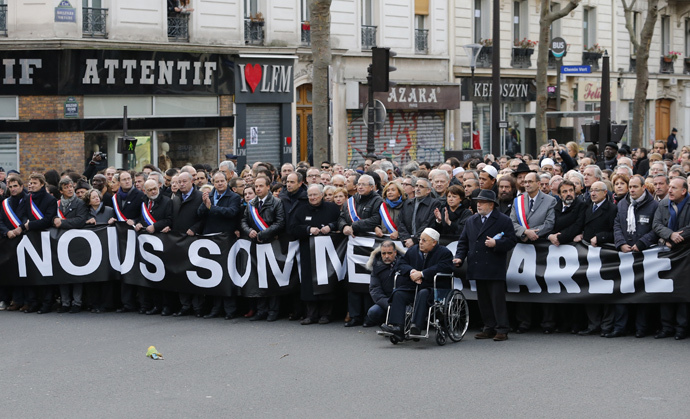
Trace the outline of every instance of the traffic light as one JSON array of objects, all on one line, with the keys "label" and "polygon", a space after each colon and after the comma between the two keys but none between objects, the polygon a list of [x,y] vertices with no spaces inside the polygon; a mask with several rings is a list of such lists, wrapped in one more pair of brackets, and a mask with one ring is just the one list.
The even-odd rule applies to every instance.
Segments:
[{"label": "traffic light", "polygon": [[118,137],[118,147],[117,152],[121,154],[134,154],[137,142],[136,138],[128,136],[124,137]]},{"label": "traffic light", "polygon": [[398,55],[389,48],[373,47],[372,50],[372,86],[374,92],[388,92],[391,87],[395,86],[395,82],[390,82],[389,77],[389,73],[396,70],[396,68],[390,65],[390,58]]}]

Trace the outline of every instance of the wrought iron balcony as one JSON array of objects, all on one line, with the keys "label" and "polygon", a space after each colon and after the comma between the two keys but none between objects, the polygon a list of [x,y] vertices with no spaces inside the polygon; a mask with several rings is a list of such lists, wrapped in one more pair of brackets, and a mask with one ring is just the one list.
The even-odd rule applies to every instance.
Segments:
[{"label": "wrought iron balcony", "polygon": [[602,54],[597,52],[592,52],[584,51],[582,57],[582,65],[590,65],[592,71],[599,71],[600,67],[599,66],[599,60],[602,56]]},{"label": "wrought iron balcony", "polygon": [[264,28],[265,22],[262,20],[253,20],[250,18],[245,18],[245,44],[262,45],[264,41]]},{"label": "wrought iron balcony", "polygon": [[361,32],[362,43],[361,45],[363,50],[367,50],[371,49],[376,46],[376,34],[377,26],[370,26],[362,25]]},{"label": "wrought iron balcony", "polygon": [[512,48],[511,65],[514,68],[531,68],[531,57],[534,52],[534,48]]},{"label": "wrought iron balcony", "polygon": [[477,55],[476,68],[488,68],[492,67],[493,57],[493,46],[482,46],[478,56]]},{"label": "wrought iron balcony", "polygon": [[108,9],[104,8],[85,8],[83,10],[83,36],[88,37],[94,37],[107,38],[107,28],[106,26]]},{"label": "wrought iron balcony", "polygon": [[189,42],[189,14],[185,13],[176,13],[178,14],[168,15],[168,37],[170,41],[181,42]]},{"label": "wrought iron balcony", "polygon": [[417,54],[428,54],[428,29],[415,29],[415,50]]},{"label": "wrought iron balcony", "polygon": [[5,4],[0,4],[0,36],[8,36],[7,27],[7,5]]},{"label": "wrought iron balcony", "polygon": [[662,56],[660,62],[660,66],[659,73],[666,74],[674,74],[674,60],[669,60]]},{"label": "wrought iron balcony", "polygon": [[301,27],[301,44],[305,46],[310,46],[311,44],[311,36],[310,23],[308,22],[302,22]]}]

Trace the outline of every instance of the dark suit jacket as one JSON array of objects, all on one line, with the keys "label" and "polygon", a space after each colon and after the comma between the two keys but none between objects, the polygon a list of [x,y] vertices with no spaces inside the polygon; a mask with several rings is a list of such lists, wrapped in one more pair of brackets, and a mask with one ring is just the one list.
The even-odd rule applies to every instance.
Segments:
[{"label": "dark suit jacket", "polygon": [[141,203],[147,197],[144,193],[133,186],[127,194],[125,198],[126,199],[122,199],[119,194],[115,195],[119,207],[124,217],[128,219],[132,219],[136,220],[140,216],[141,212]]},{"label": "dark suit jacket", "polygon": [[558,237],[559,242],[562,244],[567,244],[572,243],[574,238],[583,232],[585,216],[585,204],[581,200],[576,198],[570,206],[563,213],[563,202],[559,201],[556,205],[555,210],[555,222],[552,234],[561,233]]},{"label": "dark suit jacket", "polygon": [[38,220],[32,215],[30,201],[28,197],[27,198],[22,206],[24,209],[24,217],[18,214],[17,214],[20,218],[29,220],[28,230],[32,231],[39,230],[46,230],[52,226],[53,220],[57,214],[57,202],[55,198],[47,192],[46,188],[43,187],[37,192],[30,194],[34,204],[37,206],[43,215],[42,219]]},{"label": "dark suit jacket", "polygon": [[[467,279],[474,280],[506,280],[506,273],[507,253],[515,247],[517,240],[511,220],[505,215],[494,209],[483,224],[480,213],[473,215],[467,222],[458,242],[455,257],[461,259],[467,267]],[[502,237],[496,241],[496,247],[490,248],[485,246],[486,237],[494,237],[503,232]]]},{"label": "dark suit jacket", "polygon": [[617,207],[606,198],[596,212],[592,213],[593,203],[591,200],[585,203],[585,222],[583,232],[583,239],[588,242],[596,236],[598,246],[605,243],[614,243],[613,227],[617,212]]},{"label": "dark suit jacket", "polygon": [[191,193],[185,202],[182,201],[182,193],[177,194],[172,200],[173,210],[172,209],[173,218],[171,230],[176,232],[185,233],[189,230],[193,231],[196,234],[200,234],[203,230],[203,220],[198,216],[197,211],[202,202],[202,194],[196,189],[192,189]]},{"label": "dark suit jacket", "polygon": [[[150,211],[153,218],[156,220],[153,225],[155,232],[159,232],[165,228],[172,225],[173,212],[171,199],[161,193],[160,193],[156,200],[154,200]],[[139,223],[146,227],[148,225],[144,219],[140,205],[140,216],[135,221],[135,223]],[[145,197],[143,201],[143,205],[148,205],[149,198]]]},{"label": "dark suit jacket", "polygon": [[235,239],[234,232],[239,229],[240,219],[243,214],[242,200],[239,195],[228,188],[223,196],[218,201],[217,205],[213,205],[213,197],[215,193],[215,188],[209,195],[212,204],[210,209],[202,202],[198,209],[198,214],[204,221],[204,226],[203,233],[207,234],[224,232],[232,235],[231,239]]},{"label": "dark suit jacket", "polygon": [[[15,214],[23,225],[27,220],[24,206],[28,201],[28,194],[23,192],[14,197],[11,196],[6,199],[10,205]],[[0,233],[4,238],[10,230],[14,230],[15,228],[12,224],[2,208],[0,208]]]},{"label": "dark suit jacket", "polygon": [[399,262],[398,269],[403,276],[407,278],[398,278],[397,289],[401,289],[414,290],[417,285],[409,279],[409,275],[412,269],[422,271],[423,277],[422,284],[419,285],[420,289],[433,287],[434,276],[438,273],[452,273],[453,263],[453,254],[444,246],[438,244],[427,254],[426,258],[423,258],[418,245],[411,246]]},{"label": "dark suit jacket", "polygon": [[342,231],[345,226],[351,226],[355,235],[360,235],[366,233],[373,233],[376,227],[381,224],[381,217],[378,211],[383,199],[373,190],[369,195],[363,196],[356,194],[354,195],[355,207],[360,220],[353,222],[349,212],[347,202],[343,205],[338,222],[338,231]]},{"label": "dark suit jacket", "polygon": [[[420,201],[417,210],[416,218],[413,220],[413,216],[416,199],[411,199],[406,201],[402,204],[402,208],[395,222],[398,228],[400,240],[404,241],[410,238],[417,244],[422,231],[426,228],[433,225],[435,221],[434,210],[440,207],[440,202],[429,194]],[[413,225],[416,225],[416,234],[412,235]]]},{"label": "dark suit jacket", "polygon": [[[62,209],[60,200],[56,203],[62,212],[65,218],[61,223],[60,229],[67,230],[67,229],[84,228],[86,221],[89,217],[89,211],[83,200],[75,197],[68,209]],[[55,218],[59,217],[57,214]]]},{"label": "dark suit jacket", "polygon": [[[285,230],[286,224],[284,209],[281,201],[269,193],[266,198],[259,213],[268,226],[267,230],[261,231],[255,224],[249,210],[249,205],[244,211],[244,215],[241,221],[241,228],[245,238],[253,228],[258,234],[258,239],[263,243],[271,241]],[[251,205],[255,207],[258,205],[259,200],[258,196],[252,200]]]}]

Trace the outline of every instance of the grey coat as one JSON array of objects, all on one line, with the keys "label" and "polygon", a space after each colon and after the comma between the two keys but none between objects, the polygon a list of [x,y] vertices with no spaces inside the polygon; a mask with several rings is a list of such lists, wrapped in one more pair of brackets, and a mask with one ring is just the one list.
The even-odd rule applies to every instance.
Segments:
[{"label": "grey coat", "polygon": [[[553,197],[545,194],[541,191],[535,196],[533,206],[531,211],[527,211],[527,222],[530,230],[538,230],[537,234],[540,238],[548,236],[552,232],[555,221],[555,207],[558,201]],[[515,205],[512,207],[510,217],[514,227],[517,238],[523,238],[527,228],[518,222]],[[525,193],[521,195],[517,199],[525,199],[525,209],[529,208],[529,195]]]}]

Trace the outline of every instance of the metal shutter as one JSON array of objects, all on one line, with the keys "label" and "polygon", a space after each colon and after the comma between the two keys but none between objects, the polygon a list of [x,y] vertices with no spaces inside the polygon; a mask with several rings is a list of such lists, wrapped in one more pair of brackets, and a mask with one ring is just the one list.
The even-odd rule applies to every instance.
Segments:
[{"label": "metal shutter", "polygon": [[[246,113],[246,130],[247,162],[250,166],[257,161],[268,162],[280,168],[280,149],[281,145],[280,124],[280,105],[248,105]],[[258,127],[258,144],[251,144],[251,127]]]},{"label": "metal shutter", "polygon": [[[443,161],[445,138],[445,111],[411,111],[395,110],[387,112],[387,120],[382,129],[375,133],[375,154],[392,160],[399,166],[412,160],[434,162]],[[363,154],[366,156],[367,128],[362,121],[362,110],[348,111],[348,167],[354,167],[364,162]],[[391,147],[390,139],[395,139],[394,147]]]}]

